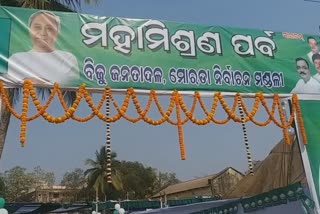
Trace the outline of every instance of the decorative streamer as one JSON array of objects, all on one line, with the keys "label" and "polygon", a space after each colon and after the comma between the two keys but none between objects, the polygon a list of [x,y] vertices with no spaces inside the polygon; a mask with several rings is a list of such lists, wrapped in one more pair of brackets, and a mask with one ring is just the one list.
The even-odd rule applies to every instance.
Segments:
[{"label": "decorative streamer", "polygon": [[294,98],[296,99],[293,99],[293,105],[297,106],[296,109],[296,113],[298,121],[298,124],[300,129],[300,133],[302,137],[303,143],[306,144],[307,144],[307,136],[305,130],[304,123],[302,117],[302,115],[298,99],[297,100],[297,96],[295,93]]},{"label": "decorative streamer", "polygon": [[177,118],[178,134],[179,138],[180,154],[181,160],[185,160],[186,159],[185,150],[183,134],[182,122],[181,118],[181,114],[179,101],[179,97],[180,96],[176,95],[176,114]]},{"label": "decorative streamer", "polygon": [[[134,123],[142,120],[151,125],[160,125],[166,122],[170,124],[178,127],[179,143],[180,145],[181,159],[185,160],[185,149],[183,135],[183,126],[186,122],[190,121],[198,125],[205,125],[210,123],[221,124],[225,124],[231,120],[244,123],[250,121],[259,126],[266,126],[272,122],[277,126],[282,129],[286,143],[291,144],[288,129],[294,121],[294,117],[297,116],[303,143],[307,145],[307,137],[305,131],[297,94],[292,94],[292,109],[288,121],[284,114],[279,95],[274,93],[273,98],[272,107],[270,108],[264,96],[260,91],[256,93],[255,100],[251,112],[246,106],[239,93],[235,96],[232,106],[228,106],[222,94],[219,92],[214,93],[211,107],[208,109],[204,103],[201,96],[198,92],[194,92],[192,106],[188,109],[181,95],[178,91],[174,91],[171,95],[169,105],[164,110],[159,101],[155,90],[150,90],[148,102],[144,109],[140,104],[135,91],[132,87],[126,90],[126,95],[121,105],[115,101],[110,87],[106,87],[102,93],[102,96],[97,106],[93,102],[90,94],[83,83],[78,89],[76,99],[69,108],[63,99],[63,95],[57,83],[55,83],[48,99],[43,106],[39,100],[31,81],[27,79],[24,83],[23,92],[22,113],[20,114],[16,111],[10,103],[8,96],[2,81],[0,81],[0,92],[2,100],[12,115],[21,121],[20,138],[21,145],[24,145],[26,138],[26,128],[27,122],[31,121],[41,116],[50,123],[62,123],[69,119],[81,122],[86,122],[96,116],[101,120],[106,122],[107,144],[111,142],[110,127],[110,123],[115,122],[122,118]],[[47,109],[56,95],[57,95],[64,110],[63,114],[59,116],[53,116],[48,113]],[[92,112],[90,115],[83,117],[76,116],[75,113],[82,98],[87,103]],[[155,120],[148,116],[153,101],[162,118]],[[260,106],[263,108],[269,116],[266,121],[257,121],[255,118]],[[216,110],[219,104],[221,105],[226,114],[225,119],[219,120],[215,117]],[[127,111],[130,103],[130,98],[137,112],[137,116],[133,118],[127,115]],[[198,101],[202,110],[206,117],[202,119],[196,118],[194,114]],[[29,97],[30,95],[37,111],[34,115],[28,116]],[[242,118],[236,115],[237,106],[241,106],[243,113]],[[116,115],[110,115],[110,107],[111,103],[116,108]],[[101,113],[100,110],[106,100],[106,114]],[[170,117],[176,108],[176,121]],[[106,145],[106,152],[110,151],[109,158],[111,155],[111,148]],[[278,109],[280,119],[276,117]]]},{"label": "decorative streamer", "polygon": [[107,119],[106,124],[106,144],[107,162],[107,181],[108,183],[112,183],[112,170],[111,165],[112,161],[111,156],[111,136],[110,119],[110,95],[109,90],[106,95],[106,115]]},{"label": "decorative streamer", "polygon": [[26,139],[26,135],[27,117],[28,109],[29,95],[29,91],[28,89],[30,82],[26,82],[23,87],[23,95],[22,108],[21,121],[20,142],[22,147],[24,147],[25,139]]},{"label": "decorative streamer", "polygon": [[254,175],[253,168],[253,164],[250,150],[249,145],[249,141],[248,139],[246,126],[244,118],[246,118],[245,117],[240,96],[239,94],[236,95],[238,102],[238,107],[240,115],[240,116],[242,127],[243,132],[244,140],[246,151],[248,163],[250,175]]}]

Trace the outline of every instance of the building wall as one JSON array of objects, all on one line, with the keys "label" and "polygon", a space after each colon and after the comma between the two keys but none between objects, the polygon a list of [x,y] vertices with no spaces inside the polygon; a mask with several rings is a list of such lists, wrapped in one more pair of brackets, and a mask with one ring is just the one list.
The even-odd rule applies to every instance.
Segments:
[{"label": "building wall", "polygon": [[243,177],[243,175],[235,170],[231,168],[230,167],[227,171],[215,178],[211,180],[208,180],[208,185],[204,187],[195,189],[190,188],[189,190],[170,194],[167,195],[167,200],[174,200],[186,198],[189,198],[197,196],[218,196],[224,198],[224,196],[230,192],[234,187]]},{"label": "building wall", "polygon": [[224,198],[224,196],[230,192],[233,188],[243,177],[243,175],[232,169],[228,169],[227,172],[224,173],[216,178],[214,178],[211,182],[213,195],[215,196],[219,196],[223,198]]},{"label": "building wall", "polygon": [[60,190],[62,189],[57,190],[53,189],[43,189],[41,190],[36,190],[35,193],[35,202],[43,203],[54,202],[69,202],[73,201],[75,194],[77,190],[68,189]]}]

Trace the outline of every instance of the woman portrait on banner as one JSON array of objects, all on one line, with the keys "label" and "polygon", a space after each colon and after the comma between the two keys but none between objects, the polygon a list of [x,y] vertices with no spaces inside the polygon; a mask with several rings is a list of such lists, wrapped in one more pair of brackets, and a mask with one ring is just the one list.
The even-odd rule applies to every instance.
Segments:
[{"label": "woman portrait on banner", "polygon": [[38,11],[30,16],[28,26],[29,34],[32,44],[32,49],[26,52],[21,52],[13,54],[8,61],[8,72],[2,76],[2,77],[6,83],[15,85],[18,84],[22,84],[23,80],[30,79],[35,85],[53,85],[56,81],[59,85],[68,86],[73,85],[78,82],[80,77],[77,59],[73,54],[65,51],[57,50],[55,46],[61,27],[60,18],[53,13],[48,11]]}]

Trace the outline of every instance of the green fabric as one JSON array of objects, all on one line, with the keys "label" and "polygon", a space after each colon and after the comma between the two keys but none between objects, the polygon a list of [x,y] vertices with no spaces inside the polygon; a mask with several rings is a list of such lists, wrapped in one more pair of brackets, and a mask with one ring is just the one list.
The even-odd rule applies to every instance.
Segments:
[{"label": "green fabric", "polygon": [[[310,51],[307,39],[309,35],[236,28],[216,26],[206,26],[145,19],[132,19],[113,17],[99,17],[90,15],[62,12],[53,12],[60,18],[61,26],[55,45],[55,49],[72,53],[78,63],[82,80],[73,84],[85,83],[88,87],[101,88],[107,85],[115,89],[126,89],[130,87],[141,89],[170,90],[225,91],[241,92],[290,93],[300,78],[296,68],[296,58],[301,57],[309,60],[307,55]],[[0,61],[0,73],[7,73],[7,59],[14,54],[31,50],[32,45],[28,28],[28,23],[30,16],[39,10],[8,7],[0,7],[0,23],[1,31],[0,54],[4,60]],[[309,62],[311,75],[317,74],[313,65]]]},{"label": "green fabric", "polygon": [[320,107],[320,101],[319,101],[300,100],[300,106],[306,133],[307,137],[308,143],[306,146],[306,150],[308,155],[310,165],[313,179],[317,195],[319,201],[319,193],[320,195],[319,188],[319,184],[320,180],[319,176],[320,156],[320,138],[319,129]]}]

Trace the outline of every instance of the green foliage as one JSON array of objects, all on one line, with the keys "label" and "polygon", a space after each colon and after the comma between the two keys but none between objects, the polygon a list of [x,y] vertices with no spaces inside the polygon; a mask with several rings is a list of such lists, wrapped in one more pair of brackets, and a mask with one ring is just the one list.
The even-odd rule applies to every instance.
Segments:
[{"label": "green foliage", "polygon": [[7,171],[6,170],[4,174],[4,178],[6,189],[6,197],[7,201],[16,202],[18,202],[23,195],[28,194],[30,190],[30,186],[33,182],[33,178],[30,174],[26,172],[26,169],[19,166],[17,166],[13,168]]},{"label": "green foliage", "polygon": [[175,173],[161,172],[159,170],[157,177],[157,178],[154,185],[154,193],[156,193],[170,185],[176,184],[180,182],[179,178],[178,180]]},{"label": "green foliage", "polygon": [[[160,190],[172,184],[178,183],[179,181],[176,177],[175,173],[159,172],[151,167],[145,166],[141,163],[128,161],[120,161],[116,159],[116,153],[112,153],[112,163],[113,183],[112,187],[106,183],[106,158],[105,145],[98,151],[96,151],[95,160],[89,159],[86,160],[86,164],[93,167],[85,171],[89,188],[92,187],[103,195],[108,195],[108,199],[114,199],[116,200],[120,198],[133,200],[136,199],[144,199],[149,197],[156,193]],[[123,188],[116,188],[120,185]]]},{"label": "green foliage", "polygon": [[124,189],[124,194],[126,194],[129,198],[130,199],[143,199],[147,197],[152,195],[154,187],[153,186],[156,180],[156,174],[153,168],[149,167],[145,167],[142,163],[136,162],[122,161],[117,168],[119,171],[122,177]]},{"label": "green foliage", "polygon": [[145,166],[141,163],[138,162],[122,161],[117,165],[115,166],[120,173],[122,178],[124,189],[121,195],[123,198],[127,198],[132,200],[137,199],[144,199],[149,197],[153,195],[162,189],[170,185],[180,182],[176,177],[176,173],[161,172],[147,166]]},{"label": "green foliage", "polygon": [[[87,183],[89,187],[93,187],[95,190],[98,198],[99,194],[100,193],[101,193],[106,196],[105,197],[106,199],[107,192],[113,189],[120,191],[123,189],[122,181],[120,176],[116,169],[113,166],[112,175],[112,186],[108,185],[107,180],[107,164],[106,147],[104,146],[100,148],[102,149],[96,151],[95,155],[95,159],[87,159],[85,163],[90,166],[92,167],[88,169],[84,172],[84,173],[87,179]],[[113,159],[117,156],[115,155],[117,154],[113,153],[112,157]]]},{"label": "green foliage", "polygon": [[[106,174],[107,165],[105,147],[102,147],[100,150],[96,151],[94,159],[87,159],[86,163],[91,167],[84,171],[83,169],[77,168],[64,174],[61,184],[66,187],[79,190],[74,196],[73,201],[83,201],[92,202],[93,198],[96,197],[107,199],[128,199],[132,200],[148,198],[169,185],[179,182],[174,173],[161,172],[137,162],[125,161],[120,161],[116,159],[116,153],[112,153],[112,185],[107,183]],[[49,187],[54,184],[54,173],[46,171],[39,166],[35,167],[30,173],[24,168],[17,166],[4,173],[2,177],[0,175],[0,198],[2,192],[8,202],[25,202],[33,200],[32,192],[38,188]]]},{"label": "green foliage", "polygon": [[5,194],[6,189],[5,182],[3,175],[1,175],[0,178],[0,197],[3,197]]},{"label": "green foliage", "polygon": [[51,186],[53,185],[55,181],[55,177],[53,172],[48,172],[44,170],[39,166],[38,166],[34,168],[30,175],[32,176],[34,181],[33,188],[38,188],[46,186]]},{"label": "green foliage", "polygon": [[53,185],[54,181],[54,172],[47,172],[39,166],[35,167],[32,172],[27,172],[27,169],[17,166],[9,170],[5,171],[3,178],[5,186],[5,196],[6,200],[11,202],[30,201],[32,200],[30,193],[34,191],[36,188],[40,188],[45,186],[49,186]]},{"label": "green foliage", "polygon": [[61,182],[61,185],[69,188],[76,189],[83,187],[85,183],[85,178],[83,169],[77,168],[70,172],[67,172],[65,173]]}]

